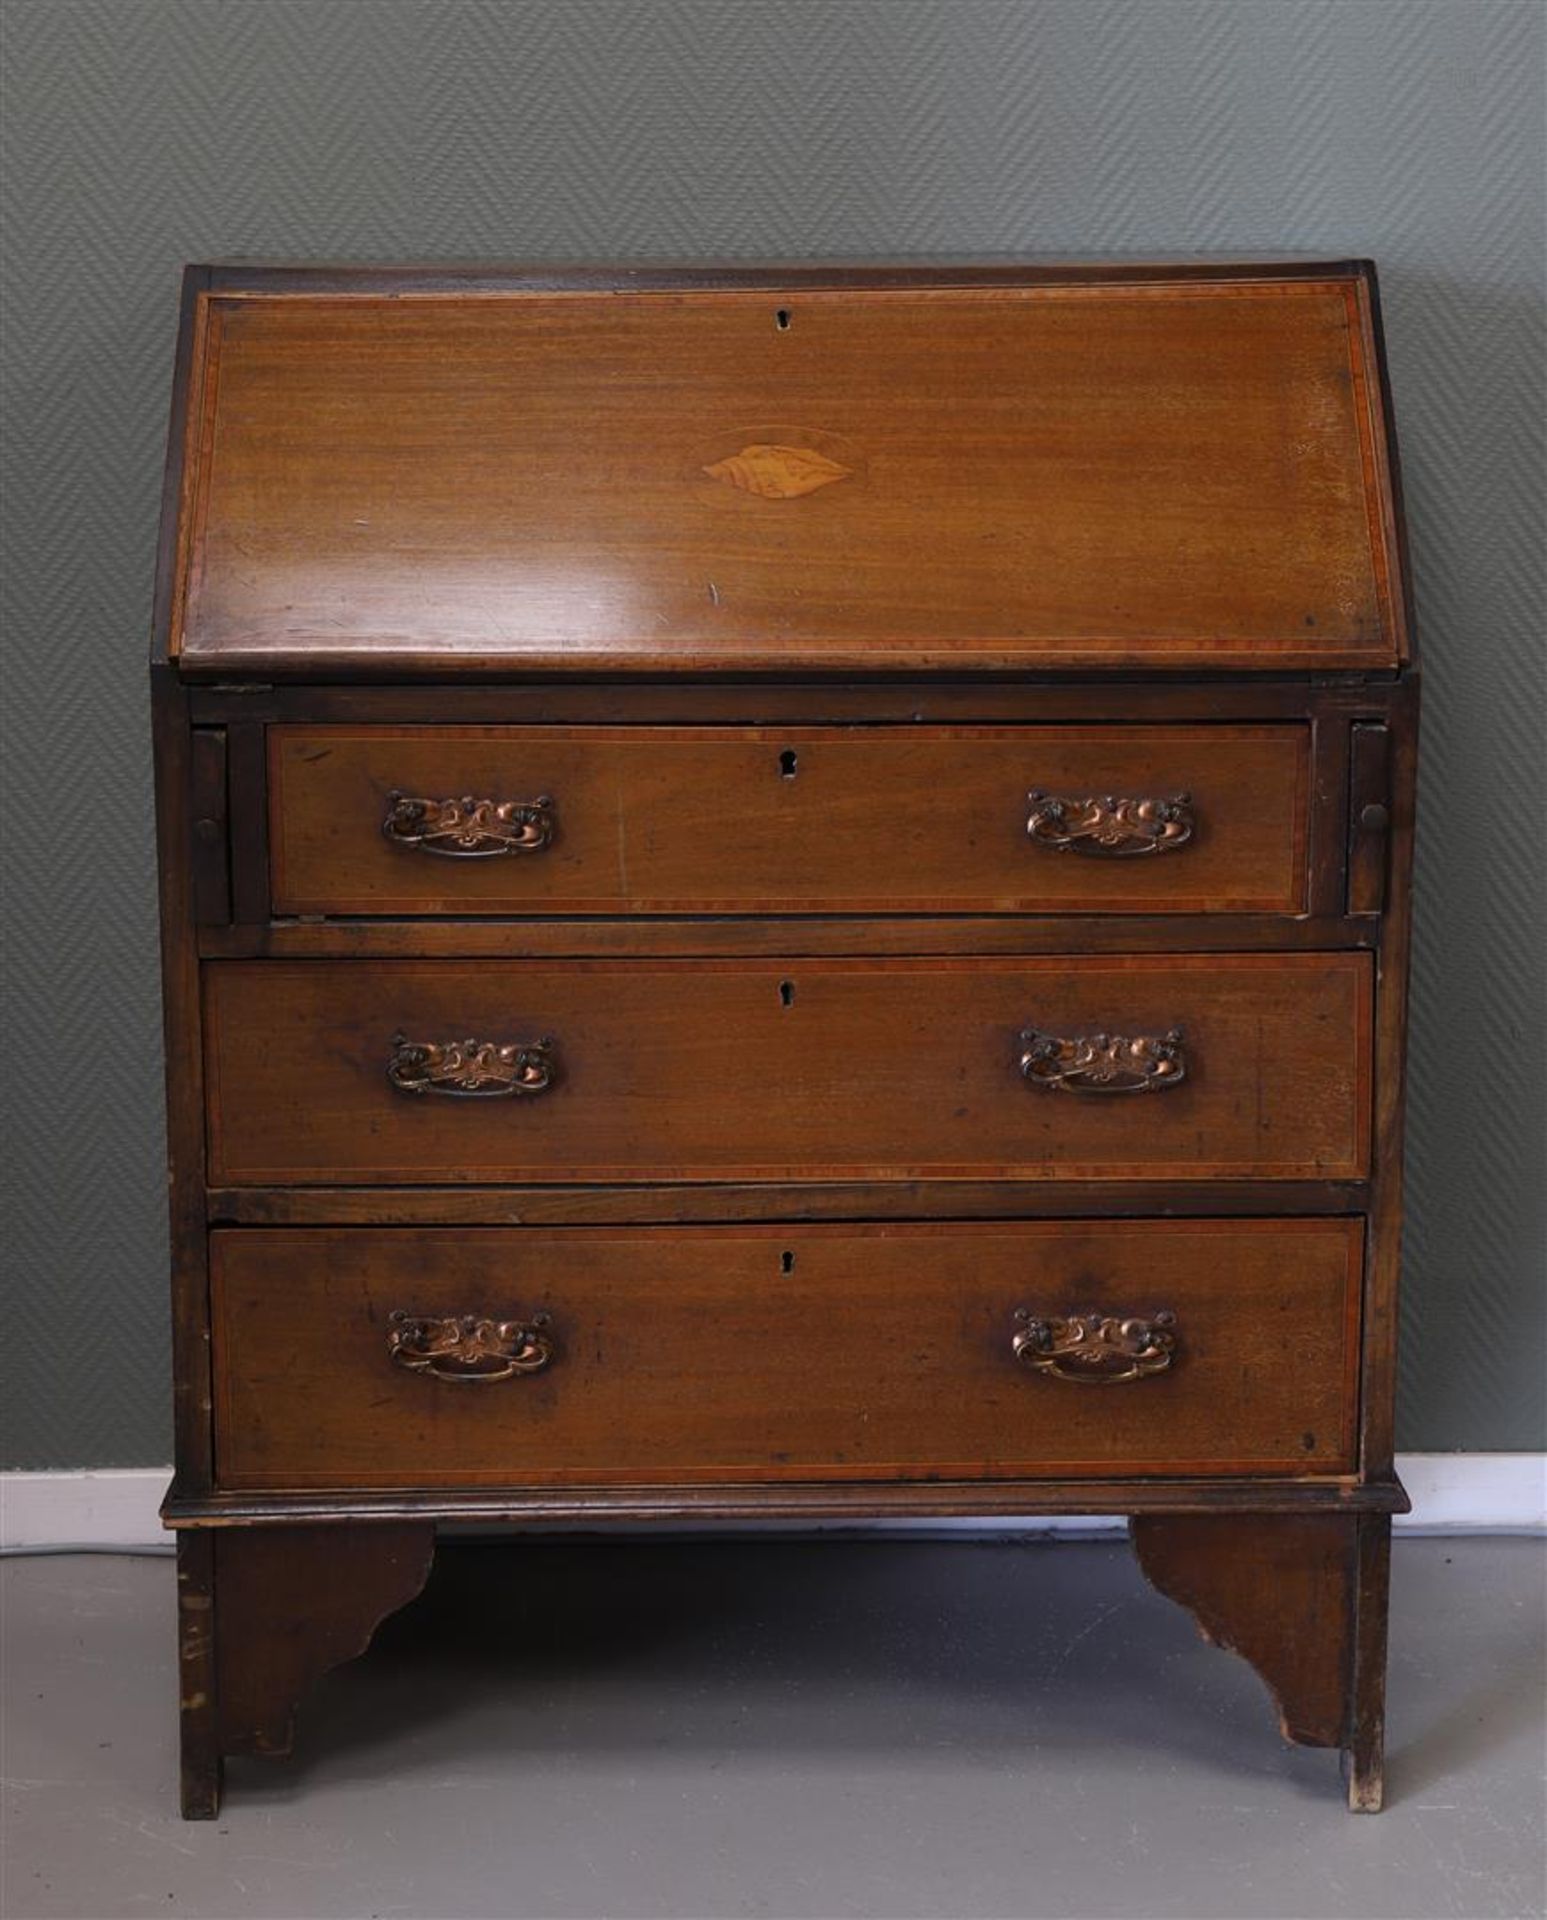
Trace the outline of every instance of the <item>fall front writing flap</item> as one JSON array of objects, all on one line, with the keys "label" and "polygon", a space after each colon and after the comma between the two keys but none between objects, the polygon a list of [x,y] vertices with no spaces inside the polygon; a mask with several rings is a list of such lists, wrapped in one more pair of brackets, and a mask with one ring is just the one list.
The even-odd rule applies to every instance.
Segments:
[{"label": "fall front writing flap", "polygon": [[643,290],[533,287],[510,275],[446,288],[361,272],[215,283],[199,298],[193,333],[170,647],[187,669],[219,672],[779,669],[1384,668],[1406,657],[1391,495],[1367,282],[1350,268],[1320,275],[1228,272],[1114,280],[1083,274],[966,286],[866,276],[856,285],[739,286],[706,276]]}]

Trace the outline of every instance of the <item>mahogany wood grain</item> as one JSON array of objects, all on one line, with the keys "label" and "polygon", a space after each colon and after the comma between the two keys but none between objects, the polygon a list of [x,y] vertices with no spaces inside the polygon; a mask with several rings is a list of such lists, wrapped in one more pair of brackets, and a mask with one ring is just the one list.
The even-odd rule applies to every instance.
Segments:
[{"label": "mahogany wood grain", "polygon": [[1375,265],[1370,259],[1329,257],[1309,253],[1193,254],[1178,252],[1148,257],[940,252],[899,259],[862,255],[810,257],[792,256],[699,260],[666,259],[513,261],[465,258],[372,263],[243,258],[222,260],[186,270],[220,293],[341,294],[367,289],[381,294],[535,292],[611,295],[621,289],[673,292],[701,288],[777,291],[785,288],[871,290],[944,287],[993,288],[1081,283],[1097,286],[1152,282],[1158,275],[1185,285],[1199,280],[1296,281],[1352,277],[1374,283]]},{"label": "mahogany wood grain", "polygon": [[1379,938],[1378,921],[1252,915],[892,915],[691,916],[361,919],[294,919],[198,930],[198,952],[206,959],[587,959],[610,958],[851,957],[857,952],[883,957],[1299,952],[1376,948]]},{"label": "mahogany wood grain", "polygon": [[195,944],[192,741],[185,691],[170,668],[153,664],[150,679],[151,717],[154,743],[166,1123],[174,1439],[179,1469],[191,1485],[209,1484],[210,1397],[205,1188],[207,1174],[200,973]]},{"label": "mahogany wood grain", "polygon": [[191,894],[194,921],[199,925],[225,925],[231,920],[231,889],[226,729],[222,728],[194,728],[189,737],[190,762],[189,781]]},{"label": "mahogany wood grain", "polygon": [[415,1597],[427,1578],[433,1554],[434,1528],[426,1523],[331,1528],[274,1528],[216,1535],[215,1583],[220,1743],[225,1753],[286,1754],[292,1749],[294,1715],[301,1695],[327,1670],[364,1652],[380,1620]]},{"label": "mahogany wood grain", "polygon": [[180,1810],[185,1819],[215,1818],[219,1810],[223,1771],[219,1734],[214,1602],[215,1534],[208,1529],[184,1529],[176,1537],[180,1758]]},{"label": "mahogany wood grain", "polygon": [[266,744],[267,729],[252,719],[233,722],[227,729],[227,752],[230,786],[232,899],[234,920],[246,924],[258,924],[268,920],[270,908]]},{"label": "mahogany wood grain", "polygon": [[208,308],[206,295],[214,277],[211,267],[191,264],[184,269],[181,289],[157,540],[150,659],[152,674],[166,667],[175,651],[174,634],[181,616],[180,599],[186,568],[186,517],[184,509],[199,444],[194,424],[203,414],[201,387],[205,353],[203,336]]},{"label": "mahogany wood grain", "polygon": [[1372,422],[1372,433],[1379,447],[1378,482],[1372,489],[1371,510],[1379,513],[1386,536],[1386,544],[1395,561],[1392,584],[1399,626],[1404,638],[1403,662],[1416,670],[1420,661],[1419,635],[1414,616],[1410,550],[1405,514],[1400,450],[1382,322],[1378,274],[1372,260],[1359,262],[1355,269],[1362,286],[1359,321],[1368,376],[1363,397]]},{"label": "mahogany wood grain", "polygon": [[1356,1525],[1353,1669],[1345,1754],[1349,1809],[1361,1813],[1379,1813],[1384,1803],[1384,1757],[1391,1525],[1389,1515],[1363,1514]]},{"label": "mahogany wood grain", "polygon": [[1358,1520],[1327,1515],[1307,1515],[1254,1520],[1237,1516],[1144,1515],[1130,1526],[1139,1563],[1153,1585],[1192,1613],[1205,1640],[1241,1655],[1255,1668],[1273,1696],[1285,1740],[1315,1746],[1343,1746],[1350,1722]]},{"label": "mahogany wood grain", "polygon": [[[753,962],[239,962],[206,965],[211,1182],[226,1185],[722,1179],[1359,1177],[1368,1166],[1370,961],[1356,953],[1075,959]],[[1021,1033],[1029,1026],[1054,1035],[1185,1033],[1188,1079],[1166,1090],[1109,1094],[1052,1090],[1027,1083],[1018,1066]],[[403,1094],[386,1078],[397,1035],[412,1042],[553,1040],[557,1080],[545,1094],[500,1100]]]},{"label": "mahogany wood grain", "polygon": [[1342,1748],[1351,1811],[1380,1812],[1384,1797],[1384,1712],[1389,1602],[1390,1514],[1367,1510],[1351,1517],[1305,1512],[1292,1517],[1137,1513],[1130,1522],[1137,1557],[1150,1582],[1193,1614],[1204,1640],[1239,1654],[1251,1664],[1272,1694],[1286,1741]]},{"label": "mahogany wood grain", "polygon": [[646,293],[376,291],[364,277],[344,292],[207,293],[173,645],[187,667],[216,671],[351,667],[400,672],[886,668],[1393,666],[1403,655],[1390,522],[1376,501],[1388,487],[1378,375],[1370,366],[1364,278],[1170,280],[1162,267],[1147,281],[803,291],[788,295],[698,287]]},{"label": "mahogany wood grain", "polygon": [[226,1754],[284,1755],[291,1751],[296,1711],[304,1694],[327,1670],[364,1652],[380,1620],[418,1594],[428,1574],[436,1535],[432,1522],[392,1520],[366,1524],[260,1527],[178,1535],[182,1748],[182,1813],[188,1819],[213,1819],[219,1814]]},{"label": "mahogany wood grain", "polygon": [[[280,726],[269,731],[274,912],[361,915],[421,914],[889,912],[1294,913],[1305,906],[1309,731],[1293,727],[939,729],[389,728]],[[553,842],[536,852],[483,857],[438,856],[388,840],[382,825],[394,795],[552,803]],[[1079,803],[1088,796],[1160,801],[1188,795],[1190,837],[1172,851],[1116,854],[1043,845],[1028,835],[1029,790]]]},{"label": "mahogany wood grain", "polygon": [[1230,676],[1115,673],[1099,678],[1073,671],[1017,674],[1012,679],[969,675],[780,678],[729,674],[691,678],[508,677],[469,685],[453,681],[286,683],[250,678],[212,684],[188,679],[190,711],[201,726],[244,720],[304,725],[677,725],[842,725],[1149,724],[1271,723],[1375,717],[1404,682],[1395,674],[1378,672],[1333,676],[1260,672]]},{"label": "mahogany wood grain", "polygon": [[1347,906],[1350,914],[1365,916],[1379,915],[1386,903],[1392,797],[1390,770],[1391,730],[1382,722],[1357,722],[1351,730],[1350,761],[1349,844],[1347,858]]},{"label": "mahogany wood grain", "polygon": [[1153,1182],[1010,1180],[985,1181],[682,1183],[655,1185],[248,1187],[210,1189],[207,1208],[211,1223],[238,1225],[530,1225],[675,1224],[788,1220],[1005,1219],[1103,1214],[1112,1217],[1153,1215],[1158,1209],[1175,1216],[1363,1213],[1369,1202],[1365,1182],[1244,1180]]},{"label": "mahogany wood grain", "polygon": [[1345,1515],[1406,1513],[1411,1505],[1399,1481],[1351,1476],[1213,1476],[1202,1477],[1037,1479],[1024,1481],[770,1482],[691,1486],[576,1486],[533,1488],[328,1489],[269,1492],[185,1492],[175,1480],[161,1508],[165,1525],[178,1531],[407,1518],[555,1527],[614,1522],[668,1527],[710,1519],[826,1521],[868,1518],[1166,1513],[1275,1515],[1318,1512]]},{"label": "mahogany wood grain", "polygon": [[1341,921],[1340,942],[1347,937],[1345,864],[1349,794],[1348,764],[1350,729],[1342,715],[1319,710],[1312,720],[1309,843],[1310,871],[1306,919],[1312,922]]},{"label": "mahogany wood grain", "polygon": [[[218,1476],[223,1487],[709,1482],[743,1479],[997,1479],[1049,1474],[1340,1472],[1352,1465],[1362,1227],[1356,1219],[692,1229],[222,1231],[212,1236]],[[1167,1372],[1099,1387],[1031,1372],[1012,1351],[1021,1307],[1039,1317],[1094,1312],[1121,1318],[1176,1314],[1176,1358]],[[548,1320],[556,1357],[540,1372],[493,1382],[448,1381],[393,1365],[387,1341],[394,1314]]]},{"label": "mahogany wood grain", "polygon": [[1372,1171],[1375,1177],[1369,1218],[1370,1240],[1363,1343],[1362,1412],[1362,1467],[1372,1477],[1393,1472],[1397,1378],[1398,1301],[1402,1251],[1409,989],[1413,927],[1412,887],[1417,784],[1419,688],[1415,677],[1398,689],[1391,705],[1391,813],[1386,870],[1386,910],[1379,918],[1373,1100]]}]

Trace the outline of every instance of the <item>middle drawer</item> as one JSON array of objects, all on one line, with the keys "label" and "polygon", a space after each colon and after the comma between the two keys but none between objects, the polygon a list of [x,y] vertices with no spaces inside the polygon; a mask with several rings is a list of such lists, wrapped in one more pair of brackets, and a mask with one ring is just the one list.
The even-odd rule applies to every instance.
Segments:
[{"label": "middle drawer", "polygon": [[1362,1178],[1369,1163],[1370,956],[1340,953],[795,961],[243,961],[206,964],[206,1033],[211,1179],[215,1185],[945,1178],[1093,1179]]}]

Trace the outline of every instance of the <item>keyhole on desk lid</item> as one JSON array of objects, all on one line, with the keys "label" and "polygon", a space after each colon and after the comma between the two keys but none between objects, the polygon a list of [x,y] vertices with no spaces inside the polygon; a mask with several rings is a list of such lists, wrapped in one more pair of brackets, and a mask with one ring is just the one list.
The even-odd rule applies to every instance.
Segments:
[{"label": "keyhole on desk lid", "polygon": [[795,777],[798,767],[798,753],[793,749],[784,749],[779,756],[779,769],[781,778],[790,779]]},{"label": "keyhole on desk lid", "polygon": [[780,1256],[780,1270],[782,1275],[788,1276],[793,1272],[795,1261],[795,1256],[792,1250],[783,1250]]},{"label": "keyhole on desk lid", "polygon": [[788,330],[791,324],[791,311],[786,308],[779,308],[775,314],[775,325],[780,330]]},{"label": "keyhole on desk lid", "polygon": [[793,981],[787,979],[780,982],[779,987],[779,995],[782,1006],[788,1008],[793,1005],[795,996],[795,987]]}]

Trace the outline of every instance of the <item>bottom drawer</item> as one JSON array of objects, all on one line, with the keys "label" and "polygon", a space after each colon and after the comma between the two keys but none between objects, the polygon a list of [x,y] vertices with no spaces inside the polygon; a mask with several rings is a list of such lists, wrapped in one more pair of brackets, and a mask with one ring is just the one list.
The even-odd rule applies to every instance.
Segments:
[{"label": "bottom drawer", "polygon": [[229,1489],[1030,1477],[1068,1475],[1329,1473],[1353,1467],[1362,1228],[1357,1219],[1280,1219],[777,1227],[230,1230],[211,1235],[217,1480]]}]

